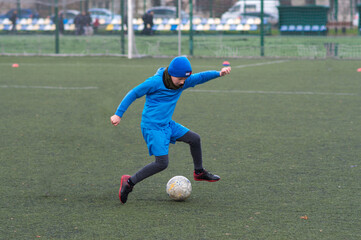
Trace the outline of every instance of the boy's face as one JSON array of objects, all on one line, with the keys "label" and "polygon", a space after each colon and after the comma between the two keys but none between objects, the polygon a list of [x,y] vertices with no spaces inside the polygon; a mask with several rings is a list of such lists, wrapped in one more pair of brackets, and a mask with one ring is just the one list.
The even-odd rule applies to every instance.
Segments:
[{"label": "boy's face", "polygon": [[177,77],[171,76],[173,84],[178,87],[182,88],[184,84],[186,79],[188,78],[186,77]]}]

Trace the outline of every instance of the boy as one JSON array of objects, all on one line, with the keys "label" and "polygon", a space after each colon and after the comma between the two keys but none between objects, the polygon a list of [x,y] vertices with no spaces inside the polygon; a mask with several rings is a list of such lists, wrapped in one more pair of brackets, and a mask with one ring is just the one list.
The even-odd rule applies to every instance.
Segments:
[{"label": "boy", "polygon": [[116,126],[119,124],[124,113],[127,109],[136,99],[146,95],[146,100],[142,115],[141,128],[143,136],[149,151],[149,155],[155,155],[155,161],[147,165],[132,176],[122,175],[119,192],[119,198],[121,203],[125,204],[129,194],[133,189],[134,185],[148,177],[165,169],[168,165],[168,153],[169,143],[175,144],[176,141],[184,142],[189,144],[194,166],[194,180],[199,181],[217,182],[221,177],[212,174],[204,169],[202,165],[202,154],[200,136],[196,133],[179,124],[172,120],[172,116],[177,102],[182,92],[186,89],[195,85],[204,83],[215,78],[224,76],[230,73],[231,67],[225,67],[218,71],[208,71],[197,73],[192,75],[192,69],[189,61],[185,56],[180,56],[173,59],[167,68],[160,68],[155,75],[131,90],[128,93],[121,102],[114,115],[110,119],[112,124]]}]

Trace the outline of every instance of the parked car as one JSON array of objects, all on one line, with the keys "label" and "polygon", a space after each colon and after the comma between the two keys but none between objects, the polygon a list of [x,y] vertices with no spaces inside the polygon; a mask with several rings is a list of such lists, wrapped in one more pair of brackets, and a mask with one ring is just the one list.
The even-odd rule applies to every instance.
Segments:
[{"label": "parked car", "polygon": [[[18,18],[39,18],[39,16],[38,12],[34,9],[20,9],[20,15],[19,12],[17,14]],[[0,15],[1,20],[2,19],[6,18],[10,18],[14,12],[14,11],[18,11],[18,9],[10,9],[6,14]]]},{"label": "parked car", "polygon": [[115,14],[110,11],[110,10],[103,8],[92,8],[87,11],[90,13],[90,14],[93,21],[95,21],[95,19],[99,19],[100,21],[111,22],[112,19],[119,19],[122,17],[118,14]]},{"label": "parked car", "polygon": [[[165,19],[174,18],[178,18],[177,11],[176,7],[160,6],[156,7],[153,7],[148,9],[147,12],[151,12],[151,10],[154,14],[153,18],[160,18]],[[181,11],[181,18],[183,19],[187,19],[189,18],[189,14],[183,11]]]},{"label": "parked car", "polygon": [[73,19],[79,14],[81,13],[77,10],[72,10],[68,9],[70,10],[60,11],[59,10],[59,14],[63,14],[63,18],[68,20]]},{"label": "parked car", "polygon": [[[231,18],[235,18],[239,17],[239,15],[244,13],[259,12],[261,11],[261,1],[257,0],[251,0],[243,1],[245,0],[241,0],[236,2],[233,6],[224,13],[223,13],[221,17],[223,21]],[[264,1],[264,12],[266,12],[273,15],[278,15],[278,11],[277,7],[279,3],[277,2],[279,1]]]},{"label": "parked car", "polygon": [[[63,18],[64,24],[67,23],[73,23],[74,18],[79,14],[81,13],[77,10],[72,10],[68,9],[70,10],[61,11],[57,12],[60,14],[58,15],[63,14]],[[51,18],[54,23],[55,21],[55,15],[52,15]]]},{"label": "parked car", "polygon": [[[275,15],[270,13],[263,13],[263,16],[266,21],[266,23],[268,23],[274,26],[276,26],[278,23],[278,16]],[[239,15],[239,18],[242,19],[257,18],[261,18],[261,13],[259,12],[250,12],[248,13],[243,13]]]}]

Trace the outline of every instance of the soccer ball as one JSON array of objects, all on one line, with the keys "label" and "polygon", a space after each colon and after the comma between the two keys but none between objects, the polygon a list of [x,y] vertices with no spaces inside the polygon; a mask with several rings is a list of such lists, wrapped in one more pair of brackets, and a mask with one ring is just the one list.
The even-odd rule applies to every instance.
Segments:
[{"label": "soccer ball", "polygon": [[175,176],[169,180],[166,187],[166,191],[170,198],[177,201],[183,201],[187,199],[190,195],[192,190],[191,182],[185,177],[183,176]]}]

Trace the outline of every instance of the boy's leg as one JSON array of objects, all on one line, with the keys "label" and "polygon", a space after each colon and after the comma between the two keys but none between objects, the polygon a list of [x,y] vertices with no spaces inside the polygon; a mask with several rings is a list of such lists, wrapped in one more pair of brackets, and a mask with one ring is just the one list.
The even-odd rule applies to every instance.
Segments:
[{"label": "boy's leg", "polygon": [[167,168],[169,161],[168,155],[165,155],[161,156],[155,156],[155,161],[147,165],[141,169],[130,178],[131,181],[134,185],[139,182],[157,173],[162,171]]},{"label": "boy's leg", "polygon": [[190,149],[193,160],[195,172],[194,170],[194,180],[198,181],[202,181],[215,182],[220,180],[220,176],[212,174],[203,168],[202,161],[202,156],[201,141],[200,137],[197,133],[190,131],[189,131],[181,137],[177,139],[177,141],[181,141],[189,144],[190,145]]},{"label": "boy's leg", "polygon": [[143,136],[147,144],[150,155],[155,155],[155,161],[145,166],[132,176],[126,175],[122,176],[121,184],[119,192],[119,197],[121,202],[124,203],[127,201],[128,194],[132,191],[134,185],[139,182],[167,168],[169,160],[168,159],[168,153],[169,141],[171,134],[171,128],[167,129],[157,130],[146,129],[142,129]]},{"label": "boy's leg", "polygon": [[139,182],[167,168],[169,162],[168,155],[168,151],[171,133],[171,128],[167,128],[160,130],[142,129],[142,133],[145,141],[146,141],[149,152],[149,154],[155,156],[155,161],[147,165],[131,177],[130,180],[134,185]]},{"label": "boy's leg", "polygon": [[193,159],[194,167],[196,169],[203,169],[202,160],[202,156],[201,141],[200,137],[197,133],[190,131],[189,131],[181,137],[176,140],[179,141],[184,142],[190,145],[190,149],[191,155]]},{"label": "boy's leg", "polygon": [[167,168],[169,162],[168,157],[168,155],[164,155],[162,156],[157,156],[155,157],[155,161],[147,165],[141,169],[135,174],[133,176],[125,175],[122,176],[121,181],[119,192],[119,198],[122,203],[125,204],[127,200],[128,194],[132,191],[135,184]]}]

